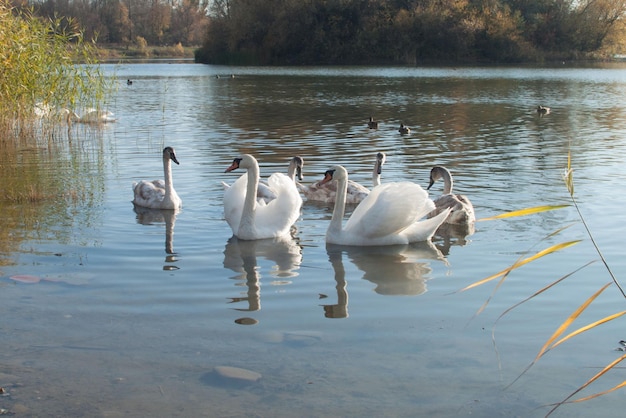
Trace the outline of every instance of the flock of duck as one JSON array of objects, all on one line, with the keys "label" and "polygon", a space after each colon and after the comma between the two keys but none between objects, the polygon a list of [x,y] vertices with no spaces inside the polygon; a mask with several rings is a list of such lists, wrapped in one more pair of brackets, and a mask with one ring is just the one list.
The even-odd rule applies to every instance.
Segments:
[{"label": "flock of duck", "polygon": [[[405,124],[401,123],[399,128],[398,131],[401,135],[407,135],[411,133],[411,131],[409,127],[404,125]],[[379,121],[374,120],[374,119],[371,115],[368,122],[368,128],[371,129],[378,129],[379,125]]]},{"label": "flock of duck", "polygon": [[[246,170],[231,186],[223,182],[224,189],[223,202],[225,218],[235,237],[244,240],[254,240],[280,237],[289,235],[292,227],[300,216],[304,196],[307,200],[334,203],[332,217],[326,233],[326,242],[330,244],[361,246],[373,246],[405,244],[429,240],[443,223],[466,226],[473,225],[475,218],[473,206],[466,196],[453,193],[453,179],[446,167],[434,166],[430,173],[430,182],[426,190],[414,183],[408,181],[381,183],[380,178],[386,156],[380,151],[376,156],[372,173],[372,189],[367,188],[349,179],[347,170],[342,165],[335,165],[325,172],[323,179],[313,184],[307,185],[302,184],[303,159],[298,156],[291,158],[287,174],[274,173],[265,181],[260,181],[259,164],[254,156],[246,154],[234,159],[232,163],[225,171]],[[176,210],[182,207],[182,201],[173,187],[171,163],[179,164],[174,148],[168,146],[163,149],[164,179],[149,181],[145,180],[133,183],[134,204],[144,208]],[[429,199],[428,192],[438,179],[443,179],[444,186],[443,195],[433,200]],[[344,225],[344,219],[346,204],[357,205]]]}]

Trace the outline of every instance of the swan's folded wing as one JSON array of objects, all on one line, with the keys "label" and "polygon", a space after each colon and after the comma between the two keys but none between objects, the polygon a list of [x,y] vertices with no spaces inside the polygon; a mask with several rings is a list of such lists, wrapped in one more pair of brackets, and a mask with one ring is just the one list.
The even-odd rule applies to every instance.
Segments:
[{"label": "swan's folded wing", "polygon": [[259,182],[257,189],[257,200],[259,201],[263,200],[266,204],[272,200],[276,199],[277,195],[275,190],[272,189],[268,184],[261,182]]},{"label": "swan's folded wing", "polygon": [[164,182],[162,188],[160,186],[159,180],[155,180],[151,182],[146,180],[141,181],[133,184],[134,196],[134,202],[142,206],[145,206],[155,202],[159,202],[163,200],[165,193],[164,186]]},{"label": "swan's folded wing", "polygon": [[223,205],[224,203],[224,216],[228,223],[234,231],[238,231],[239,224],[241,219],[247,184],[247,175],[245,174],[237,179],[230,187],[224,190]]},{"label": "swan's folded wing", "polygon": [[302,203],[302,199],[294,182],[288,177],[281,173],[273,173],[268,180],[268,184],[277,197],[265,206],[257,206],[255,222],[257,230],[270,229],[277,229],[281,228],[286,231],[294,224],[300,215],[300,210]]},{"label": "swan's folded wing", "polygon": [[418,185],[410,182],[398,182],[396,183],[385,183],[373,189],[370,193],[357,207],[345,225],[345,232],[352,231],[367,238],[376,238],[399,233],[414,223],[435,207],[428,197],[428,193]]}]

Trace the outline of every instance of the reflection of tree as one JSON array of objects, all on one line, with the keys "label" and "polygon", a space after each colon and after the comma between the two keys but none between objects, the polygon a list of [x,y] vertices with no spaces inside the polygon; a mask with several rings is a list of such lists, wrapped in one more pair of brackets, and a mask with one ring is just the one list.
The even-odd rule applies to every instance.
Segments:
[{"label": "reflection of tree", "polygon": [[422,260],[444,260],[443,254],[429,241],[409,245],[360,247],[326,245],[329,256],[338,251],[345,253],[355,266],[364,272],[363,278],[375,284],[377,293],[384,295],[420,295],[426,291],[426,280],[431,271],[429,263]]},{"label": "reflection of tree", "polygon": [[261,310],[260,301],[260,282],[261,276],[257,261],[258,257],[275,262],[269,273],[273,278],[282,279],[298,276],[297,270],[300,265],[302,258],[301,248],[296,241],[291,238],[282,238],[244,241],[233,236],[227,243],[224,252],[224,267],[239,273],[234,279],[244,280],[247,288],[247,293],[245,297],[231,298],[231,303],[248,301],[248,308],[237,310],[256,311]]},{"label": "reflection of tree", "polygon": [[[0,187],[0,213],[2,213],[2,226],[0,230],[0,254],[10,254],[19,249],[22,242],[32,239],[44,239],[66,244],[78,239],[78,245],[94,244],[85,242],[92,236],[84,231],[95,226],[105,189],[104,163],[102,161],[105,153],[98,147],[101,138],[96,133],[91,133],[95,138],[78,137],[74,143],[61,140],[48,141],[48,137],[33,139],[0,140],[2,180]],[[0,265],[12,264],[11,260],[0,258]],[[53,134],[63,136],[63,129]],[[76,229],[80,229],[82,233],[76,233]],[[93,149],[88,144],[94,144]]]}]

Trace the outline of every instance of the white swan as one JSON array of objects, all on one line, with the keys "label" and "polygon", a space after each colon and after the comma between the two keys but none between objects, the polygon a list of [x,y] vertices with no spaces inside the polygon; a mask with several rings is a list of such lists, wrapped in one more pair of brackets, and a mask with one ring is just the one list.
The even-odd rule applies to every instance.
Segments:
[{"label": "white swan", "polygon": [[428,193],[416,184],[409,182],[386,183],[374,188],[370,193],[356,208],[344,226],[342,224],[345,211],[345,202],[348,178],[348,174],[344,167],[339,165],[326,172],[323,182],[334,180],[338,182],[338,191],[331,222],[326,233],[326,243],[333,244],[363,246],[406,244],[429,240],[448,215],[448,210],[433,218],[420,221],[430,211],[434,209],[434,203],[428,197]]},{"label": "white swan", "polygon": [[174,151],[173,147],[165,147],[163,150],[163,160],[164,176],[165,180],[160,180],[149,181],[145,180],[133,183],[134,198],[133,203],[138,206],[156,209],[177,209],[182,207],[182,201],[174,189],[173,185],[171,169],[171,160],[179,164]]},{"label": "white swan", "polygon": [[82,116],[78,116],[76,113],[72,112],[71,118],[73,123],[74,122],[92,124],[108,123],[117,121],[113,113],[109,111],[96,109],[92,108],[87,108]]},{"label": "white swan", "polygon": [[[302,174],[303,160],[300,156],[294,156],[290,161],[288,168],[287,176],[295,183],[297,178],[300,182],[303,178]],[[257,190],[257,202],[266,204],[270,201],[276,198],[276,194],[267,183],[266,181],[260,180]],[[221,182],[225,190],[231,187],[229,184],[223,181]]]},{"label": "white swan", "polygon": [[268,185],[277,196],[266,204],[256,198],[259,180],[259,167],[256,159],[248,153],[239,158],[235,158],[231,166],[226,169],[226,173],[239,168],[247,169],[247,174],[243,175],[224,192],[224,216],[236,237],[245,240],[263,239],[283,236],[289,234],[291,227],[300,215],[302,200],[294,182],[287,176],[281,173],[273,173],[268,180]]},{"label": "white swan", "polygon": [[437,179],[443,179],[444,183],[444,188],[443,195],[434,200],[435,208],[428,216],[432,217],[437,215],[448,209],[452,209],[445,222],[450,224],[459,225],[465,225],[473,223],[475,219],[474,209],[472,204],[468,198],[464,195],[452,193],[453,185],[453,181],[452,176],[448,169],[442,166],[436,166],[431,169],[430,176],[430,182],[427,188],[429,191]]},{"label": "white swan", "polygon": [[115,122],[116,120],[113,113],[109,111],[90,108],[85,109],[83,116],[79,116],[76,112],[66,108],[53,108],[49,105],[43,102],[39,102],[35,104],[34,112],[37,117],[53,119],[66,122],[69,124],[74,123],[78,123],[97,124],[102,123]]},{"label": "white swan", "polygon": [[[335,202],[337,194],[337,182],[325,182],[319,181],[308,186],[298,184],[298,188],[305,196],[309,201],[319,201],[329,203]],[[348,180],[346,195],[346,204],[358,204],[371,192],[368,188],[352,180]],[[382,152],[377,153],[372,173],[372,181],[373,187],[380,185],[380,179],[383,166],[386,160],[386,155]]]}]

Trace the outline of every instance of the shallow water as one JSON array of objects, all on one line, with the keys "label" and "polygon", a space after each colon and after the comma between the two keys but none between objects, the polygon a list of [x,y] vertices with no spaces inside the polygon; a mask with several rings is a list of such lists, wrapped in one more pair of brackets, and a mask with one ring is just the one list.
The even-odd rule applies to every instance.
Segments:
[{"label": "shallow water", "polygon": [[[293,416],[543,416],[550,410],[545,405],[561,401],[621,353],[614,351],[625,337],[621,319],[602,325],[555,348],[512,385],[560,323],[610,279],[573,207],[519,218],[477,222],[475,234],[465,237],[437,235],[431,244],[366,249],[325,246],[324,236],[332,211],[331,205],[305,203],[293,240],[237,242],[222,216],[222,181],[232,183],[241,173],[223,173],[234,157],[247,152],[257,156],[263,176],[286,169],[290,156],[303,155],[305,183],[317,181],[332,164],[345,164],[353,179],[368,185],[376,151],[388,153],[382,181],[410,180],[427,187],[430,166],[445,164],[455,176],[455,190],[471,198],[479,219],[530,206],[572,203],[561,177],[571,148],[577,202],[614,275],[619,279],[626,269],[621,252],[624,196],[618,192],[626,171],[623,161],[626,129],[626,70],[620,65],[585,68],[244,68],[173,63],[103,65],[104,70],[120,84],[108,107],[119,120],[102,128],[73,126],[70,141],[59,137],[50,145],[21,147],[8,159],[15,177],[29,176],[61,190],[42,202],[4,205],[0,279],[1,311],[0,384],[9,394],[0,398],[0,407],[22,416],[234,416],[284,417]],[[178,214],[133,210],[131,182],[162,177],[160,152],[165,145],[174,146],[181,165],[173,167],[174,184],[185,206]],[[559,408],[554,416],[618,415],[624,410],[621,391],[597,399]],[[459,290],[549,246],[574,239],[581,243],[513,270],[498,289],[495,281],[464,292]],[[623,298],[614,284],[572,325],[573,329],[623,309]],[[263,375],[259,381],[247,384],[218,377],[215,366],[240,367]],[[590,265],[496,321],[505,310],[594,259]],[[604,391],[624,380],[613,371],[578,396]],[[539,103],[552,107],[552,114],[539,118],[534,109]],[[370,114],[382,122],[378,130],[366,129]],[[408,137],[396,132],[401,121],[413,129]],[[436,184],[430,195],[441,193],[442,184]]]}]

